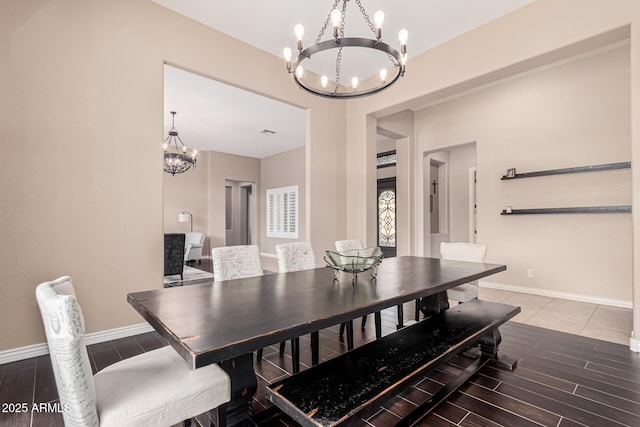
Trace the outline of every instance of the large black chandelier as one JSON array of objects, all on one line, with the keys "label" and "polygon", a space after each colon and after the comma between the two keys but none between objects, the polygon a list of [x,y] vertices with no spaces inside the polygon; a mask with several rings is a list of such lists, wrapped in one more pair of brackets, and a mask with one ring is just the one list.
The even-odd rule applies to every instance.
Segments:
[{"label": "large black chandelier", "polygon": [[[178,135],[174,120],[176,112],[171,110],[172,118],[172,126],[163,144],[164,154],[164,171],[173,175],[183,173],[190,169],[191,165],[195,169],[196,164],[197,150],[193,149],[190,152]],[[177,145],[179,141],[180,146]]]},{"label": "large black chandelier", "polygon": [[[400,51],[382,41],[382,27],[385,14],[381,11],[376,12],[372,23],[359,0],[354,0],[368,26],[375,38],[351,37],[345,37],[345,24],[348,0],[335,0],[331,11],[325,21],[315,41],[311,46],[304,48],[303,43],[304,29],[302,25],[296,25],[294,29],[297,39],[298,56],[293,60],[291,48],[286,47],[283,52],[287,70],[302,89],[319,96],[334,98],[352,98],[370,95],[385,89],[397,81],[399,77],[404,75],[407,58],[407,44],[408,32],[404,29],[399,32]],[[371,49],[379,52],[389,59],[382,67],[370,75],[378,74],[379,79],[367,78],[365,82],[361,82],[357,76],[351,76],[350,86],[344,84],[341,76],[343,61],[346,57],[346,53],[351,48]],[[336,49],[335,64],[335,74],[332,83],[326,73],[322,75],[319,79],[315,76],[305,77],[304,61],[309,60],[312,56],[331,49]],[[330,22],[333,28],[332,38],[321,40],[328,27]],[[340,1],[342,6],[338,8]]]}]

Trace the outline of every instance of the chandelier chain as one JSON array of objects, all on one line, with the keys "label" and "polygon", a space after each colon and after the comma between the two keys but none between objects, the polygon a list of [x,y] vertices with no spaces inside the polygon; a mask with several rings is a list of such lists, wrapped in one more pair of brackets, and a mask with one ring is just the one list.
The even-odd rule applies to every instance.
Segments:
[{"label": "chandelier chain", "polygon": [[[362,5],[360,0],[356,0],[356,3],[369,26],[374,35],[376,34],[376,30],[374,25],[371,21],[363,6]],[[346,3],[345,1],[345,5],[346,7]]]},{"label": "chandelier chain", "polygon": [[321,40],[324,33],[328,27],[329,24],[331,20],[331,13],[337,6],[340,0],[335,0],[335,1],[319,33],[316,39],[315,40],[315,44],[319,43]]},{"label": "chandelier chain", "polygon": [[337,93],[339,88],[340,82],[341,65],[342,55],[342,48],[341,46],[338,50],[336,62],[336,73],[335,84],[334,93]]},{"label": "chandelier chain", "polygon": [[341,13],[340,35],[340,37],[344,38],[344,34],[346,18],[346,11],[347,1],[344,1],[343,3],[343,7]]},{"label": "chandelier chain", "polygon": [[[338,92],[340,84],[341,64],[343,47],[339,47],[336,60],[336,75],[335,80],[334,95]],[[341,24],[340,25],[340,37],[344,37],[344,33],[346,17],[346,6],[347,2],[345,0],[343,3]]]}]

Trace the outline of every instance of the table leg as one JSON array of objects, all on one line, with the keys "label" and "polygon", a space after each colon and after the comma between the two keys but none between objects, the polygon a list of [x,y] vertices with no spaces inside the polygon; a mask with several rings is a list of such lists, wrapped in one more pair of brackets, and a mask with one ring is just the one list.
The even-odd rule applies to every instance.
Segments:
[{"label": "table leg", "polygon": [[300,367],[299,338],[297,337],[292,339],[291,338],[292,358],[292,369],[294,375],[300,371]]},{"label": "table leg", "polygon": [[434,314],[440,313],[448,309],[449,305],[446,291],[436,294],[425,297],[420,298],[419,303],[419,310],[423,313],[424,317],[428,317]]},{"label": "table leg", "polygon": [[403,310],[403,306],[404,305],[401,304],[397,305],[397,327],[396,327],[398,330],[404,327],[404,322],[403,317],[404,315]]},{"label": "table leg", "polygon": [[353,325],[353,321],[351,320],[345,323],[346,327],[347,339],[347,346],[348,350],[352,350],[354,347]]},{"label": "table leg", "polygon": [[319,333],[317,330],[316,332],[312,332],[310,337],[311,341],[312,362],[312,366],[318,365],[319,361]]},{"label": "table leg", "polygon": [[381,313],[382,312],[378,311],[374,313],[375,327],[376,339],[378,339],[382,337],[382,328],[381,317]]},{"label": "table leg", "polygon": [[253,366],[253,355],[250,353],[220,363],[221,368],[229,375],[231,386],[231,400],[221,412],[221,417],[226,411],[226,425],[230,427],[236,426],[245,425],[250,421],[252,410],[252,398],[257,389],[257,381]]}]

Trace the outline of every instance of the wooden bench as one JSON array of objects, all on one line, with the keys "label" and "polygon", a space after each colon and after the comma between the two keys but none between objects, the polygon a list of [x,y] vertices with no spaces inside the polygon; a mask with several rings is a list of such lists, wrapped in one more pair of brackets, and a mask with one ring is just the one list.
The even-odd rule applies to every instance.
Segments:
[{"label": "wooden bench", "polygon": [[471,347],[479,344],[478,359],[457,378],[406,417],[400,424],[409,425],[422,418],[460,386],[491,359],[511,368],[515,365],[515,361],[499,358],[497,352],[500,341],[499,326],[520,312],[520,308],[504,304],[475,300],[451,308],[302,372],[270,385],[267,389],[267,398],[302,426],[335,426],[356,423],[376,411],[379,404],[395,394],[413,380],[428,373]]}]

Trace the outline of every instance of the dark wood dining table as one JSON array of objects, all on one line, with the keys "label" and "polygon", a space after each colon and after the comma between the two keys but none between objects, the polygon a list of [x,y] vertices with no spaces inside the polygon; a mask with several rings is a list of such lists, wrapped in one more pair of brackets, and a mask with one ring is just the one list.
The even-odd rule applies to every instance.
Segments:
[{"label": "dark wood dining table", "polygon": [[354,282],[352,274],[344,273],[335,281],[331,269],[323,268],[194,285],[129,293],[127,300],[142,316],[184,359],[194,369],[216,362],[229,373],[232,385],[231,396],[232,401],[227,408],[228,424],[242,424],[250,416],[251,400],[256,388],[252,352],[261,348],[307,334],[406,302],[421,299],[424,314],[439,312],[448,308],[446,289],[506,270],[504,265],[443,260],[416,256],[404,256],[386,259],[379,265],[376,279],[368,273],[360,273]]}]

